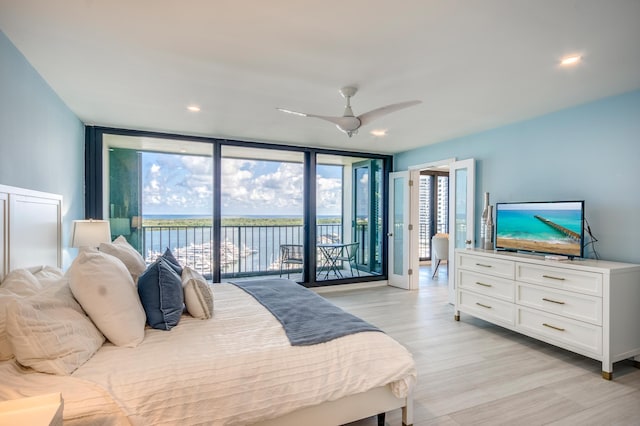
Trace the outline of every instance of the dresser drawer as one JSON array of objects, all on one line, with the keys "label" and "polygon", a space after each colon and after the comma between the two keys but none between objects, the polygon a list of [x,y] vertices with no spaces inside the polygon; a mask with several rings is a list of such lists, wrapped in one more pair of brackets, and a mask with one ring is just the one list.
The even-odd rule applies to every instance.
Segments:
[{"label": "dresser drawer", "polygon": [[509,279],[514,279],[514,262],[509,260],[497,259],[487,257],[477,256],[466,254],[459,254],[457,267],[466,270],[489,274]]},{"label": "dresser drawer", "polygon": [[460,288],[468,290],[488,296],[504,300],[510,302],[514,302],[515,286],[514,281],[489,275],[463,270],[458,270],[458,284]]},{"label": "dresser drawer", "polygon": [[602,296],[602,274],[597,273],[560,268],[550,266],[536,265],[524,263],[516,263],[516,267],[515,272],[517,281],[521,281],[529,283],[538,284],[554,288],[560,289],[598,296]]},{"label": "dresser drawer", "polygon": [[514,324],[514,314],[515,304],[509,303],[463,290],[458,290],[458,310],[471,314],[475,316],[500,325],[505,325],[512,328]]},{"label": "dresser drawer", "polygon": [[586,352],[599,358],[602,354],[602,328],[595,325],[562,317],[552,314],[526,308],[518,307],[516,314],[516,330],[568,349],[581,352]]},{"label": "dresser drawer", "polygon": [[581,294],[530,284],[518,283],[516,289],[516,304],[538,309],[578,320],[589,322],[595,325],[602,325],[602,299],[598,297]]}]

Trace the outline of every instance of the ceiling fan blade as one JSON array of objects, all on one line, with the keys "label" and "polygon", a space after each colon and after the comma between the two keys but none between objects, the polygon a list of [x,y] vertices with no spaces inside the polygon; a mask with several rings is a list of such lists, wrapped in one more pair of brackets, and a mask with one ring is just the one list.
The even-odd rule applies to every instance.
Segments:
[{"label": "ceiling fan blade", "polygon": [[340,128],[350,128],[354,126],[353,122],[358,119],[354,117],[343,117],[327,116],[312,114],[304,113],[290,110],[282,108],[275,108],[282,112],[294,115],[306,117],[316,118],[330,122],[336,125]]},{"label": "ceiling fan blade", "polygon": [[290,110],[282,108],[275,108],[279,111],[289,114],[306,117],[310,115],[309,114],[295,111]]},{"label": "ceiling fan blade", "polygon": [[396,111],[422,103],[422,101],[418,100],[412,100],[414,101],[409,101],[392,104],[372,110],[360,115],[356,118],[360,119],[361,125],[365,125],[369,123],[378,118]]}]

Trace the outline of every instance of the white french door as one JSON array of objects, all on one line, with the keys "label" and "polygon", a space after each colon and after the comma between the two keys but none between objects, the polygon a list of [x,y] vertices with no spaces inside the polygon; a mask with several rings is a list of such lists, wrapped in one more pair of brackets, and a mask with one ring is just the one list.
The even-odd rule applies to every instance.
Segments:
[{"label": "white french door", "polygon": [[389,285],[410,290],[418,288],[418,276],[417,229],[414,225],[412,219],[413,208],[412,203],[416,203],[418,199],[418,190],[417,171],[390,172],[389,181],[389,196],[388,267]]},{"label": "white french door", "polygon": [[450,303],[455,303],[455,248],[474,247],[475,187],[475,159],[465,159],[467,160],[456,161],[450,164],[449,223],[448,289],[449,299]]}]

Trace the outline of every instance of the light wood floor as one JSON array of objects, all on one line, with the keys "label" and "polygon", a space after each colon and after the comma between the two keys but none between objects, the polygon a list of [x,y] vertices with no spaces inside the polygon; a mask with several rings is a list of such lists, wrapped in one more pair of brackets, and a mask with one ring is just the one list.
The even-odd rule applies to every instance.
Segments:
[{"label": "light wood floor", "polygon": [[[388,287],[382,287],[322,294],[334,303],[379,327],[407,347],[413,354],[418,369],[418,383],[414,393],[414,425],[640,425],[640,369],[634,368],[629,360],[614,364],[614,380],[608,381],[601,378],[601,363],[515,333],[463,314],[459,323],[453,320],[453,306],[447,302],[446,267],[432,282],[430,267],[421,268],[421,290],[412,292]],[[400,409],[387,414],[386,424],[392,426],[401,425]],[[377,424],[374,417],[353,423],[348,426],[372,426]]]}]

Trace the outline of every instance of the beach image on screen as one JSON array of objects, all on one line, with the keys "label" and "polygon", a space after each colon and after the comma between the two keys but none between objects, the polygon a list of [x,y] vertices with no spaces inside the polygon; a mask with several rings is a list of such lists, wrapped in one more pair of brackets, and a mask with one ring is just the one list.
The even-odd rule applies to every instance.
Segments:
[{"label": "beach image on screen", "polygon": [[525,203],[501,204],[497,205],[496,232],[496,246],[500,248],[560,254],[571,256],[581,256],[582,218],[582,202],[561,202],[559,203]]}]

